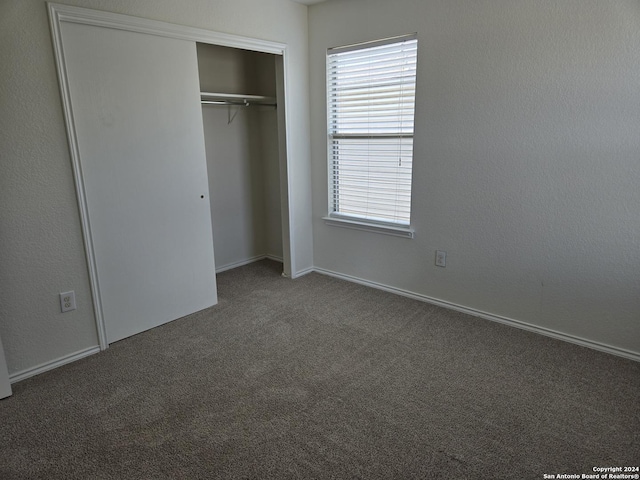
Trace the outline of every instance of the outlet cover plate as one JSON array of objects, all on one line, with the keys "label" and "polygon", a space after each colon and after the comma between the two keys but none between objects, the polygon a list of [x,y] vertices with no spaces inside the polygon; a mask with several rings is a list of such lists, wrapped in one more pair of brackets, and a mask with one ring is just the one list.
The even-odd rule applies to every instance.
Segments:
[{"label": "outlet cover plate", "polygon": [[73,291],[66,292],[60,293],[60,298],[61,312],[63,313],[74,310],[76,309],[75,292]]}]

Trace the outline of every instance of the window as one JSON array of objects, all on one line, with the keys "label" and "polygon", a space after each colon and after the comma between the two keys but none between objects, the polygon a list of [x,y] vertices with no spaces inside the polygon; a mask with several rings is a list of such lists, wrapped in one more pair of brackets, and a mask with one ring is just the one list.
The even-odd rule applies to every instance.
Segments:
[{"label": "window", "polygon": [[411,191],[417,46],[415,35],[329,49],[327,54],[328,148],[329,170],[329,219],[345,220],[363,224],[386,225],[408,229],[411,215]]}]

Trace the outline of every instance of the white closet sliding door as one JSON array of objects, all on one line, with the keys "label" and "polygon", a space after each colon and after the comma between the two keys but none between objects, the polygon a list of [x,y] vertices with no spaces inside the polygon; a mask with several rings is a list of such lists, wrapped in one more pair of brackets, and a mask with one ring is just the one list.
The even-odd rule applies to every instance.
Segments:
[{"label": "white closet sliding door", "polygon": [[60,26],[65,66],[82,176],[106,337],[110,343],[216,304],[217,300],[213,246],[196,51],[194,42],[97,26],[63,22]]}]

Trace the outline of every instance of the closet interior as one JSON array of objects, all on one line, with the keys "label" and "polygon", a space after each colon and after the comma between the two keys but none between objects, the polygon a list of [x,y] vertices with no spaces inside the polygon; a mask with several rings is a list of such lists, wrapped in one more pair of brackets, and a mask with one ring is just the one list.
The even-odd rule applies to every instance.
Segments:
[{"label": "closet interior", "polygon": [[279,138],[278,133],[276,55],[208,44],[197,43],[197,53],[210,198],[216,271],[220,272],[265,257],[281,261],[283,256],[282,212],[279,161]]}]

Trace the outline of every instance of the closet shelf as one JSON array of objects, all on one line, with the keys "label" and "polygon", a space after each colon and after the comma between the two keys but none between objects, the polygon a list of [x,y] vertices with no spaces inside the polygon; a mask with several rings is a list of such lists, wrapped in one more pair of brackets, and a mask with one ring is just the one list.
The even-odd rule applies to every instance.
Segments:
[{"label": "closet shelf", "polygon": [[257,95],[235,94],[224,93],[220,93],[200,92],[201,103],[207,105],[228,105],[249,106],[253,105],[270,106],[277,107],[276,98],[272,97]]}]

